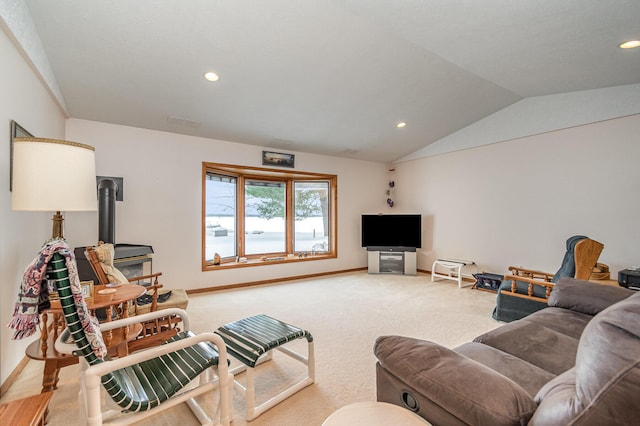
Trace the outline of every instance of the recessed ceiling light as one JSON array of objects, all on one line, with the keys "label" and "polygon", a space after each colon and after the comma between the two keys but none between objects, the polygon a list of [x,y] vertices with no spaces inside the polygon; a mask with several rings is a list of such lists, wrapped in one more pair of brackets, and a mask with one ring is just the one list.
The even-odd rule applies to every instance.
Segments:
[{"label": "recessed ceiling light", "polygon": [[640,40],[631,40],[620,44],[619,47],[623,49],[628,49],[640,47]]},{"label": "recessed ceiling light", "polygon": [[401,122],[397,123],[396,127],[398,128],[402,128],[406,126],[406,123],[404,122]]},{"label": "recessed ceiling light", "polygon": [[208,72],[204,74],[204,78],[209,81],[212,82],[219,80],[219,76],[214,72]]}]

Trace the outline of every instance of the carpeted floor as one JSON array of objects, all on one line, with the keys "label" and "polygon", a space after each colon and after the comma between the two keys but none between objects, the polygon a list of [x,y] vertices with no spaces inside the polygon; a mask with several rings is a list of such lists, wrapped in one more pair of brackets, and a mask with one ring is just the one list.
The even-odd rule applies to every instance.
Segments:
[{"label": "carpeted floor", "polygon": [[[233,425],[272,426],[320,425],[335,410],[350,403],[376,400],[374,341],[378,336],[392,334],[410,336],[434,341],[448,347],[454,347],[500,325],[490,317],[495,301],[495,294],[458,287],[455,282],[447,280],[432,283],[429,276],[370,275],[365,272],[355,272],[312,279],[190,296],[189,313],[194,332],[212,331],[220,325],[255,314],[263,313],[310,331],[314,338],[316,362],[316,382],[249,423],[245,420],[243,399],[235,392],[233,399]],[[82,424],[77,412],[78,367],[72,366],[61,370],[59,385],[50,404],[49,426],[72,426]],[[256,399],[261,402],[266,392],[281,388],[304,373],[304,366],[275,351],[273,360],[264,364],[256,373]],[[40,391],[43,363],[31,360],[18,380],[2,398],[2,402],[34,394]],[[145,425],[198,425],[197,420],[186,406],[181,405],[141,423]],[[306,340],[293,342],[292,347],[306,355]]]}]

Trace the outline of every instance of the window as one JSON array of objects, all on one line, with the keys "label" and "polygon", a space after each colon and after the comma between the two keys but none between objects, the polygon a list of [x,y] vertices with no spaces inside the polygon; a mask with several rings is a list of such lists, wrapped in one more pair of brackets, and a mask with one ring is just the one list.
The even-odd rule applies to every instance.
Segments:
[{"label": "window", "polygon": [[237,181],[236,177],[210,173],[206,175],[205,186],[206,195],[205,212],[205,240],[212,243],[207,243],[205,259],[213,259],[215,253],[217,253],[222,257],[228,258],[237,256],[236,246],[233,236],[235,235],[236,225],[236,189]]},{"label": "window", "polygon": [[245,211],[244,217],[245,229],[245,254],[250,255],[268,253],[282,253],[286,251],[286,217],[285,212],[286,182],[280,181],[261,181],[249,179],[245,179],[245,195],[244,199]]},{"label": "window", "polygon": [[294,251],[311,251],[313,255],[318,252],[324,252],[328,251],[329,243],[327,230],[330,229],[328,204],[329,196],[329,184],[325,181],[294,181],[294,200],[295,212],[294,233]]},{"label": "window", "polygon": [[246,167],[203,162],[203,270],[211,269],[262,265],[268,263],[318,259],[336,257],[336,218],[337,176],[285,170]]}]

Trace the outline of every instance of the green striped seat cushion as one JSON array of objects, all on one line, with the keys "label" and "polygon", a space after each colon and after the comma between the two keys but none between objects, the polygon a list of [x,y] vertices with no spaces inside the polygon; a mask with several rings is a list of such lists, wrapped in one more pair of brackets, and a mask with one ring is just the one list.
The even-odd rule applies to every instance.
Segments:
[{"label": "green striped seat cushion", "polygon": [[[219,357],[218,352],[214,345],[206,342],[179,350],[132,366],[117,370],[102,377],[102,384],[115,403],[122,407],[124,412],[134,412],[147,410],[157,406],[177,393],[208,368],[218,364]],[[194,336],[193,332],[181,332],[167,341],[170,342]]]},{"label": "green striped seat cushion", "polygon": [[215,333],[221,336],[225,342],[229,353],[249,367],[254,368],[259,357],[268,351],[286,343],[304,337],[310,342],[314,341],[312,335],[307,331],[275,319],[264,314],[260,314],[230,323],[218,328]]}]

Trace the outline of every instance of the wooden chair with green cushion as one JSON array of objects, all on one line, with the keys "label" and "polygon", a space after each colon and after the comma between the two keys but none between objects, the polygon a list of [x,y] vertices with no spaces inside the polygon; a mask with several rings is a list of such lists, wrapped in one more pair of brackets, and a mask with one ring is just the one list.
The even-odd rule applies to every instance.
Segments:
[{"label": "wooden chair with green cushion", "polygon": [[[142,320],[147,321],[159,315],[169,314],[181,317],[185,329],[164,344],[112,360],[102,355],[106,350],[99,333],[92,333],[92,325],[87,326],[87,309],[79,288],[79,279],[70,278],[69,268],[75,268],[75,258],[55,252],[50,262],[49,278],[55,281],[67,327],[56,342],[56,349],[60,352],[78,355],[81,360],[80,391],[86,423],[92,426],[101,425],[106,421],[113,420],[123,424],[137,422],[183,402],[189,406],[203,425],[229,425],[231,418],[231,395],[233,376],[229,371],[227,353],[223,338],[213,333],[204,333],[196,335],[189,331],[189,323],[186,311],[174,308],[163,312],[154,312],[101,324],[101,331],[125,326]],[[219,389],[218,404],[214,422],[195,401],[196,396],[214,392]],[[107,394],[103,411],[101,391]],[[70,338],[75,343],[67,343]],[[78,288],[74,291],[73,284]]]},{"label": "wooden chair with green cushion", "polygon": [[[147,290],[146,294],[137,299],[132,308],[130,315],[138,315],[173,308],[186,309],[189,301],[186,291],[182,289],[162,290],[163,285],[159,282],[162,272],[130,278],[126,278],[114,265],[114,245],[107,243],[99,243],[96,247],[88,246],[85,250],[85,254],[101,286],[111,283],[117,283],[121,284],[128,283],[144,285]],[[133,351],[159,344],[176,335],[178,331],[179,319],[169,315],[156,317],[153,321],[143,323],[143,328],[139,338],[129,343],[129,350]]]}]

